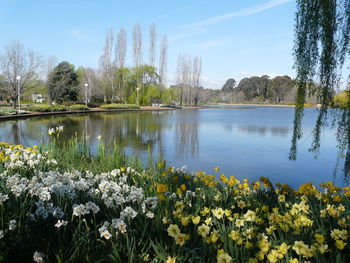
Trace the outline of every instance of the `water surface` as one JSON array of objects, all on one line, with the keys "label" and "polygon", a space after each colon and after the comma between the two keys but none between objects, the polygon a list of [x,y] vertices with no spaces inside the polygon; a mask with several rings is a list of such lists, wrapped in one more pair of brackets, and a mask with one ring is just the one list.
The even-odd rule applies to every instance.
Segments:
[{"label": "water surface", "polygon": [[114,139],[130,155],[141,156],[145,161],[149,148],[155,160],[160,154],[171,165],[178,167],[186,165],[188,170],[195,172],[200,170],[215,174],[213,168],[219,165],[220,171],[228,175],[234,175],[240,179],[247,178],[255,180],[262,176],[268,177],[274,182],[287,183],[295,187],[306,182],[314,182],[333,181],[339,185],[344,185],[344,178],[342,174],[343,159],[339,158],[333,131],[327,126],[323,131],[320,152],[315,159],[315,154],[308,151],[311,145],[312,138],[311,134],[317,117],[317,110],[309,108],[305,110],[303,129],[304,136],[299,143],[298,153],[296,162],[288,159],[293,126],[294,108],[268,107],[247,107],[241,106],[229,107],[225,106],[194,110],[153,111],[149,112],[127,112],[88,114],[56,116],[0,122],[0,141],[6,141],[29,146],[38,142],[38,135],[43,136],[44,140],[48,138],[47,129],[60,125],[64,125],[64,132],[61,139],[66,140],[76,133],[89,136],[93,150],[97,147],[96,137],[101,135],[104,142],[109,145]]}]

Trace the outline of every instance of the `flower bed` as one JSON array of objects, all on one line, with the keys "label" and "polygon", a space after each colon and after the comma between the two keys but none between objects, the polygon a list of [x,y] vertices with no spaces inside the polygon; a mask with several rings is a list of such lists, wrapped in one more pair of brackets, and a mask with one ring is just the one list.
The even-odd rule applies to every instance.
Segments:
[{"label": "flower bed", "polygon": [[69,109],[73,110],[77,110],[82,111],[90,110],[90,108],[85,105],[81,104],[76,104],[69,106]]},{"label": "flower bed", "polygon": [[100,108],[105,109],[138,109],[140,108],[136,105],[132,104],[103,104],[105,105],[101,105]]},{"label": "flower bed", "polygon": [[[4,143],[0,145],[0,262],[23,262],[33,260],[37,262],[145,262],[286,262],[349,262],[349,238],[350,224],[349,203],[350,187],[338,188],[328,181],[317,188],[309,182],[295,191],[287,185],[274,185],[266,178],[261,178],[259,182],[240,181],[233,176],[227,177],[216,167],[212,176],[202,172],[190,174],[184,170],[166,166],[163,160],[146,168],[136,167],[132,169],[126,161],[121,166],[115,150],[113,157],[105,153],[101,137],[98,156],[87,156],[79,142],[59,146],[59,135],[63,130],[62,126],[51,130],[52,142],[47,148],[34,146],[30,148]],[[92,173],[79,167],[94,168]]]},{"label": "flower bed", "polygon": [[38,104],[36,105],[32,105],[27,108],[27,110],[35,112],[50,112],[61,111],[65,111],[67,110],[65,106],[61,105],[56,105],[42,104]]}]

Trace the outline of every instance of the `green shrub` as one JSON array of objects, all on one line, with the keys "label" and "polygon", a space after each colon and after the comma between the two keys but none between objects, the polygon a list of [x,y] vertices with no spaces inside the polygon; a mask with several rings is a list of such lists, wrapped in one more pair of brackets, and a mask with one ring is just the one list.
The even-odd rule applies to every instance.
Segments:
[{"label": "green shrub", "polygon": [[335,96],[334,99],[334,106],[338,108],[344,109],[348,107],[349,103],[349,99],[350,93],[349,95],[350,90],[349,90]]},{"label": "green shrub", "polygon": [[9,115],[13,115],[17,114],[17,109],[9,108],[0,108],[0,116]]},{"label": "green shrub", "polygon": [[26,114],[30,112],[23,110],[19,110],[12,108],[0,108],[0,116],[15,115]]},{"label": "green shrub", "polygon": [[101,105],[100,108],[105,109],[139,109],[139,107],[137,105],[133,104],[103,104],[105,105]]},{"label": "green shrub", "polygon": [[27,110],[37,112],[51,112],[62,111],[66,111],[66,107],[62,105],[58,105],[40,104],[38,105],[32,105],[27,108]]},{"label": "green shrub", "polygon": [[70,106],[74,104],[74,102],[72,101],[64,101],[63,100],[62,105],[66,106]]},{"label": "green shrub", "polygon": [[82,104],[73,104],[75,105],[71,105],[69,108],[69,109],[74,110],[82,110],[80,111],[90,110],[89,107],[86,106]]},{"label": "green shrub", "polygon": [[88,105],[89,108],[97,108],[101,106],[102,104],[103,106],[103,103],[97,102],[89,102]]}]

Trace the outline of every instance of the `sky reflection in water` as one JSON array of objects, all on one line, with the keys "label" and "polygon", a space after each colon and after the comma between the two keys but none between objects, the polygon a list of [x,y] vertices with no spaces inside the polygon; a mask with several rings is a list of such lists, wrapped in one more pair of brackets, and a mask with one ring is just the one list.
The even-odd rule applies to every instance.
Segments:
[{"label": "sky reflection in water", "polygon": [[315,154],[308,151],[311,145],[312,133],[317,115],[317,111],[313,109],[306,109],[303,126],[303,137],[298,146],[297,161],[290,161],[288,157],[291,144],[292,129],[294,113],[294,108],[256,107],[244,107],[240,109],[236,107],[218,107],[199,110],[109,113],[73,115],[0,122],[0,141],[6,141],[23,144],[29,146],[37,143],[39,135],[44,141],[48,139],[47,130],[52,127],[63,125],[65,130],[61,138],[64,142],[76,133],[80,136],[87,134],[90,138],[92,150],[96,150],[97,146],[96,136],[101,135],[104,142],[109,146],[114,139],[130,155],[139,155],[145,161],[149,147],[155,159],[161,154],[169,164],[178,167],[186,165],[189,171],[196,171],[200,170],[215,174],[213,168],[219,165],[220,171],[228,176],[233,175],[240,179],[248,178],[254,180],[262,176],[268,177],[274,182],[287,183],[295,187],[302,183],[311,182],[318,183],[331,180],[338,185],[344,185],[344,178],[342,174],[343,159],[340,160],[333,131],[328,127],[323,130],[320,154],[315,158]]}]

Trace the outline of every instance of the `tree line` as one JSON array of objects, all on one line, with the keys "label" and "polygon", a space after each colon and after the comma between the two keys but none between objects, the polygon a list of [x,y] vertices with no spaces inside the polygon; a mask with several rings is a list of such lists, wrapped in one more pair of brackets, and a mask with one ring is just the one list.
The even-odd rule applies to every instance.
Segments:
[{"label": "tree line", "polygon": [[202,61],[199,56],[192,59],[190,55],[179,54],[177,73],[177,83],[182,87],[180,91],[166,87],[168,43],[167,37],[163,36],[158,40],[156,27],[154,23],[149,27],[148,62],[144,55],[144,46],[141,26],[138,24],[133,27],[132,36],[132,46],[131,50],[133,65],[126,65],[128,47],[126,30],[121,28],[117,34],[111,29],[107,31],[102,53],[99,59],[97,69],[82,67],[77,68],[72,64],[66,61],[57,63],[57,59],[53,57],[45,58],[41,55],[32,51],[28,51],[19,41],[14,41],[5,47],[3,52],[0,56],[0,100],[6,99],[11,102],[14,108],[19,97],[24,98],[36,93],[44,94],[49,102],[53,103],[74,102],[81,101],[87,103],[124,103],[144,105],[149,105],[155,103],[186,105],[198,105],[198,88],[200,84]]},{"label": "tree line", "polygon": [[[255,76],[244,78],[238,82],[233,78],[229,78],[221,88],[216,90],[212,89],[206,89],[202,87],[198,87],[199,101],[202,103],[259,103],[282,104],[294,103],[296,93],[297,85],[294,79],[287,75],[277,76],[272,78],[267,75],[260,76]],[[307,103],[317,103],[317,95],[320,89],[314,82],[309,82],[307,92]],[[178,89],[179,89],[179,86],[172,86]]]}]

